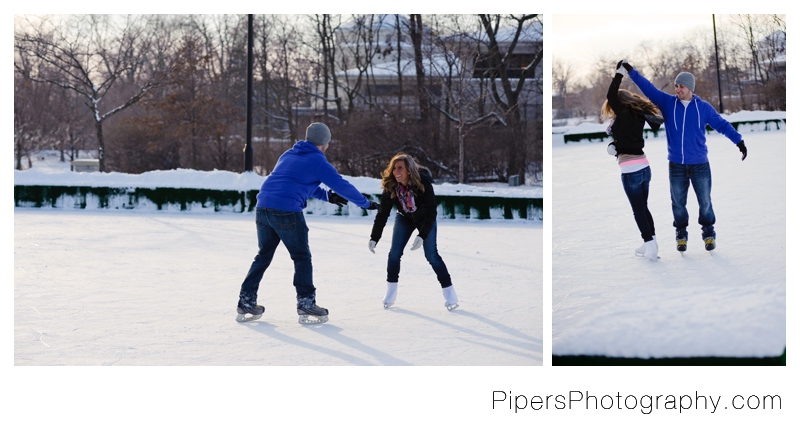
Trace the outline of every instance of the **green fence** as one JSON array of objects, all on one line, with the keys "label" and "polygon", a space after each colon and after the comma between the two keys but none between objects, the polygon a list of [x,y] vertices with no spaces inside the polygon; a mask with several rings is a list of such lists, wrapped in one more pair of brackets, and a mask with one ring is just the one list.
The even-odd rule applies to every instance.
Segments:
[{"label": "green fence", "polygon": [[[15,207],[83,209],[155,210],[222,212],[252,212],[256,205],[257,190],[245,191],[228,191],[186,188],[159,188],[60,186],[15,185],[14,190]],[[542,220],[543,199],[537,198],[463,196],[437,196],[439,207],[439,217],[450,219],[509,219]],[[343,216],[366,216],[368,212],[353,205],[340,208],[332,204],[311,199],[306,210],[306,214],[325,214]],[[379,196],[366,194],[371,199],[377,201]]]}]

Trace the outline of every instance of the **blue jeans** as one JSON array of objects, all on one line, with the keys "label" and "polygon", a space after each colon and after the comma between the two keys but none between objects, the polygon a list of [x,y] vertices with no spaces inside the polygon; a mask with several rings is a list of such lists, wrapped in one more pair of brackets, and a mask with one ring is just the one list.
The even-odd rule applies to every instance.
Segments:
[{"label": "blue jeans", "polygon": [[651,178],[651,170],[649,166],[632,173],[623,173],[621,176],[622,184],[629,201],[634,214],[634,218],[641,234],[642,239],[646,242],[652,240],[655,233],[654,222],[647,204],[649,192],[649,186]]},{"label": "blue jeans", "polygon": [[[387,282],[398,282],[401,258],[403,254],[404,249],[407,244],[415,229],[414,224],[401,214],[397,213],[395,218],[393,230],[392,242],[389,254],[387,268]],[[451,279],[445,264],[438,252],[436,240],[437,228],[435,221],[432,229],[423,242],[422,249],[427,260],[433,269],[442,288],[448,287],[452,285]]]},{"label": "blue jeans", "polygon": [[264,273],[271,263],[277,247],[282,240],[294,262],[294,285],[296,289],[298,299],[315,297],[315,287],[313,287],[311,254],[308,244],[308,228],[302,212],[292,212],[268,208],[256,207],[256,214],[257,233],[259,250],[253,261],[241,287],[239,303],[243,304],[256,305],[258,287]]},{"label": "blue jeans", "polygon": [[670,161],[669,168],[670,189],[674,221],[673,225],[676,229],[676,238],[687,238],[687,228],[689,221],[689,215],[686,207],[688,190],[691,183],[697,198],[699,209],[699,216],[698,221],[702,228],[702,235],[704,239],[709,237],[716,238],[714,229],[715,217],[711,201],[711,187],[712,183],[710,166],[708,162],[700,164],[677,164]]}]

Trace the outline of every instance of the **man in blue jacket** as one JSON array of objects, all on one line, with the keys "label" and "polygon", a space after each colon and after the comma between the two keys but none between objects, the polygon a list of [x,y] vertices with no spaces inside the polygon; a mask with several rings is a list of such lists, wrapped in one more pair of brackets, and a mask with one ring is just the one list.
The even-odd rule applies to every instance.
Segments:
[{"label": "man in blue jacket", "polygon": [[714,230],[715,216],[711,201],[711,174],[706,143],[706,124],[721,133],[737,145],[742,154],[742,160],[746,159],[747,153],[743,138],[729,122],[722,118],[710,104],[693,94],[695,87],[695,77],[689,72],[680,72],[675,79],[675,94],[668,94],[658,89],[623,59],[622,64],[631,79],[648,98],[661,110],[667,135],[670,185],[672,208],[676,232],[677,250],[683,253],[687,246],[689,215],[686,208],[688,188],[691,183],[697,197],[699,206],[699,222],[702,227],[702,236],[706,250],[710,251],[716,248],[715,240],[716,234]]},{"label": "man in blue jacket", "polygon": [[[308,242],[308,229],[303,212],[310,197],[323,200],[342,206],[349,201],[365,209],[373,210],[378,208],[378,204],[368,200],[356,188],[343,178],[327,160],[324,154],[330,145],[331,135],[329,128],[324,123],[313,123],[307,128],[305,140],[299,141],[279,158],[271,174],[266,178],[257,196],[256,221],[259,250],[241,287],[237,309],[237,321],[248,321],[260,318],[266,308],[256,303],[259,285],[264,273],[269,266],[279,243],[283,241],[294,263],[294,284],[297,295],[297,309],[300,324],[319,323],[328,321],[328,310],[316,305],[315,296],[316,289],[313,284],[311,255]],[[321,182],[335,192],[320,187]]]}]

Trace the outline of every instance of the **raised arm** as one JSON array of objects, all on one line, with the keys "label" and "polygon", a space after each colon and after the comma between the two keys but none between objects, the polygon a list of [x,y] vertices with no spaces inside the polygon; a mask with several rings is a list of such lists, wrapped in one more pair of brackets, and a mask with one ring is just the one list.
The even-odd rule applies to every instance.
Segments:
[{"label": "raised arm", "polygon": [[671,100],[672,95],[664,92],[658,89],[648,80],[644,77],[634,68],[626,62],[622,64],[628,72],[630,79],[634,82],[644,95],[660,108],[664,112],[664,106]]},{"label": "raised arm", "polygon": [[608,103],[612,110],[617,114],[621,113],[624,107],[620,101],[618,95],[619,88],[623,77],[622,73],[616,73],[610,85],[608,90],[607,97]]}]

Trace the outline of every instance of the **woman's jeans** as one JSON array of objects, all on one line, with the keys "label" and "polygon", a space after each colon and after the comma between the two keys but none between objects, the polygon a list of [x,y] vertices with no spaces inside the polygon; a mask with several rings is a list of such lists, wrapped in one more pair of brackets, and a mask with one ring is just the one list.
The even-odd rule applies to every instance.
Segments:
[{"label": "woman's jeans", "polygon": [[649,190],[649,185],[651,178],[651,170],[649,166],[632,173],[623,173],[621,176],[623,187],[627,196],[634,214],[634,218],[641,234],[642,239],[646,242],[652,240],[655,233],[654,222],[647,205]]},{"label": "woman's jeans", "polygon": [[711,201],[711,174],[709,162],[698,164],[677,164],[670,161],[669,168],[670,189],[674,221],[673,225],[676,229],[676,238],[687,239],[687,228],[689,221],[689,215],[686,207],[688,191],[690,182],[695,192],[699,207],[699,216],[698,221],[702,228],[702,235],[704,239],[710,237],[716,238],[714,229],[715,217]]},{"label": "woman's jeans", "polygon": [[256,304],[258,288],[264,273],[269,266],[278,245],[282,241],[286,247],[294,264],[295,273],[293,283],[296,289],[298,299],[315,297],[315,290],[312,279],[312,268],[311,255],[308,243],[308,228],[302,212],[292,212],[268,208],[256,207],[256,221],[259,250],[252,263],[240,291],[240,303],[252,306]]},{"label": "woman's jeans", "polygon": [[[400,263],[405,247],[415,230],[414,224],[398,212],[395,218],[393,231],[392,242],[388,258],[387,273],[387,282],[398,282],[400,267]],[[427,260],[433,269],[442,288],[448,287],[452,285],[451,279],[445,264],[438,252],[436,240],[437,228],[435,221],[432,229],[423,242],[422,249]]]}]

